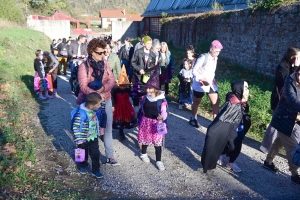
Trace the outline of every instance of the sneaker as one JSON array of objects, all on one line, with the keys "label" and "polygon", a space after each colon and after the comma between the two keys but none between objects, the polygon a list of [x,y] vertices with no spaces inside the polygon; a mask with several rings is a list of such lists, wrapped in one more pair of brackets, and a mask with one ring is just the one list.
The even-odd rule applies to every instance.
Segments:
[{"label": "sneaker", "polygon": [[106,165],[115,166],[119,166],[120,164],[113,158],[108,158],[106,162]]},{"label": "sneaker", "polygon": [[53,99],[53,96],[49,95],[45,95],[46,98],[49,99]]},{"label": "sneaker", "polygon": [[165,170],[165,168],[163,162],[159,161],[158,162],[157,160],[156,165],[159,171],[161,171]]},{"label": "sneaker", "polygon": [[266,161],[264,161],[263,167],[275,173],[279,172],[278,171],[278,168],[275,166],[273,162],[270,164]]},{"label": "sneaker", "polygon": [[294,175],[296,176],[291,176],[291,180],[293,184],[300,184],[300,176],[298,175]]},{"label": "sneaker", "polygon": [[229,167],[232,171],[238,173],[243,171],[234,163],[229,163],[226,165],[228,169]]},{"label": "sneaker", "polygon": [[186,103],[184,104],[186,108],[190,108],[191,106],[191,104]]},{"label": "sneaker", "polygon": [[46,100],[46,97],[42,96],[39,96],[39,99],[42,100]]},{"label": "sneaker", "polygon": [[189,122],[190,125],[194,127],[199,128],[199,124],[197,120],[196,119],[192,119],[192,116]]},{"label": "sneaker", "polygon": [[178,109],[182,110],[183,108],[181,104],[179,104]]},{"label": "sneaker", "polygon": [[140,157],[143,162],[148,163],[150,162],[150,160],[148,156],[146,155],[148,154],[142,154]]},{"label": "sneaker", "polygon": [[260,149],[263,153],[268,154],[268,149],[261,145],[260,148]]},{"label": "sneaker", "polygon": [[97,178],[99,178],[97,179],[103,178],[103,174],[99,171],[94,172],[90,173]]},{"label": "sneaker", "polygon": [[81,167],[78,168],[78,169],[81,175],[82,174],[86,174],[87,172],[87,168]]},{"label": "sneaker", "polygon": [[224,157],[225,156],[223,153],[221,156],[220,154],[219,160],[217,162],[218,165],[223,166],[225,165],[224,160],[225,162]]}]

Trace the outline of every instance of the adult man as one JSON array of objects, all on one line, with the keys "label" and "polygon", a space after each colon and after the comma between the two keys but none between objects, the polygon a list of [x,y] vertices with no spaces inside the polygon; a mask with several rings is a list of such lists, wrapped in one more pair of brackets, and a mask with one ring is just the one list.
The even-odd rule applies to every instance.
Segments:
[{"label": "adult man", "polygon": [[[292,161],[292,156],[291,154],[293,150],[297,145],[297,141],[294,134],[292,133],[295,122],[298,112],[300,112],[300,90],[299,86],[300,82],[300,66],[298,67],[293,74],[289,75],[285,80],[283,90],[277,107],[274,112],[272,117],[271,126],[277,129],[278,133],[277,137],[271,147],[264,163],[264,167],[276,173],[279,170],[274,166],[273,160],[278,153],[282,146],[285,148],[287,160],[288,160],[289,169],[291,173],[291,181],[296,184],[300,184],[300,177],[297,170],[298,166],[294,165]],[[299,66],[300,63],[300,57],[296,56],[295,59],[295,65]]]},{"label": "adult man", "polygon": [[68,55],[73,57],[71,58],[73,59],[77,57],[84,58],[87,56],[87,44],[86,46],[85,41],[86,39],[84,35],[79,35],[77,41],[72,42],[68,50]]},{"label": "adult man", "polygon": [[189,122],[189,124],[199,129],[199,124],[197,120],[197,110],[200,103],[204,95],[207,94],[210,99],[212,106],[213,118],[215,118],[219,111],[219,107],[218,88],[215,79],[214,79],[218,56],[220,52],[223,48],[222,44],[217,40],[214,40],[211,44],[209,53],[204,54],[199,58],[197,60],[193,69],[193,76],[194,74],[192,89],[193,87],[193,95],[194,95],[192,107],[192,116]]},{"label": "adult man", "polygon": [[145,35],[143,35],[145,34],[141,35],[141,41],[136,44],[134,48],[134,52],[139,49],[143,47],[143,45],[144,47],[143,42]]}]

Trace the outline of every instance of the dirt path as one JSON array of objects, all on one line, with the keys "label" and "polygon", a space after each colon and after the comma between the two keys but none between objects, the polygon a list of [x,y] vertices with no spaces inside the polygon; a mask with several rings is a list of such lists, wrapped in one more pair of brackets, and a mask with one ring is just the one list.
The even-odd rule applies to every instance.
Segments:
[{"label": "dirt path", "polygon": [[[70,132],[70,111],[76,107],[75,98],[70,91],[70,87],[66,76],[60,76],[58,93],[56,98],[43,103],[37,117],[33,118],[39,131],[36,137],[38,165],[34,168],[47,179],[55,179],[60,181],[67,187],[78,191],[91,199],[108,198],[145,198],[186,199],[190,198],[203,199],[246,199],[250,198],[265,199],[300,199],[300,186],[291,184],[287,164],[285,159],[278,156],[275,163],[280,167],[282,173],[275,175],[263,168],[262,163],[265,155],[258,151],[259,143],[246,138],[241,153],[236,163],[242,168],[243,173],[233,173],[225,168],[220,167],[206,174],[202,173],[200,157],[205,137],[206,128],[196,129],[187,124],[190,116],[190,111],[177,109],[177,104],[170,103],[169,131],[165,139],[165,148],[163,152],[163,161],[167,170],[160,172],[156,169],[154,148],[149,147],[148,154],[152,162],[148,164],[144,163],[139,159],[140,151],[137,146],[137,129],[125,130],[127,140],[120,143],[117,131],[113,132],[115,156],[122,166],[114,167],[101,165],[101,171],[104,175],[104,179],[98,180],[89,175],[80,175],[75,166],[73,159],[74,146]],[[99,140],[101,156],[101,163],[105,162],[103,143]],[[205,127],[209,126],[210,121],[200,117],[199,121]]]}]

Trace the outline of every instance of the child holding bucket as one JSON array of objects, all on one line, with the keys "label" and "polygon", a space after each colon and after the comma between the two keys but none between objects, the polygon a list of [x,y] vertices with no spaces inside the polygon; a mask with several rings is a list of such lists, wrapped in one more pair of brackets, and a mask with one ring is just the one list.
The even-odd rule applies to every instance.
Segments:
[{"label": "child holding bucket", "polygon": [[139,127],[138,138],[138,142],[142,147],[142,153],[140,157],[144,162],[149,163],[150,160],[146,152],[149,145],[154,146],[155,150],[156,160],[156,164],[157,168],[161,171],[165,170],[164,164],[161,160],[162,152],[162,148],[164,135],[163,134],[167,133],[167,128],[165,123],[167,118],[167,102],[165,98],[165,93],[160,90],[159,79],[159,75],[157,70],[155,70],[146,84],[147,90],[147,95],[143,96],[140,103],[140,109],[138,115],[138,123]]}]

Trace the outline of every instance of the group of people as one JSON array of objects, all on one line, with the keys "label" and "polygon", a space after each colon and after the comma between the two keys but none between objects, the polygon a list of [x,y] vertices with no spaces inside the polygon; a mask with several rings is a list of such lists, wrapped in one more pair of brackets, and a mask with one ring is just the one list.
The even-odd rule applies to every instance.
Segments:
[{"label": "group of people", "polygon": [[[71,60],[79,57],[86,59],[78,67],[78,80],[80,89],[76,102],[79,106],[74,115],[73,129],[76,146],[85,150],[85,160],[78,164],[79,171],[84,175],[87,171],[89,153],[92,160],[92,175],[100,179],[104,176],[100,173],[98,137],[103,140],[107,159],[106,165],[116,166],[120,165],[114,157],[113,152],[112,129],[118,129],[121,141],[126,139],[124,129],[130,129],[138,126],[138,142],[141,147],[141,160],[150,163],[146,148],[150,145],[155,147],[156,165],[159,170],[165,170],[161,157],[164,134],[167,133],[168,103],[166,99],[174,72],[174,61],[168,48],[168,44],[144,35],[134,48],[129,38],[126,38],[123,45],[99,38],[93,38],[87,45],[85,39],[80,36],[68,47],[68,55]],[[241,151],[242,142],[251,125],[248,102],[249,92],[248,83],[242,79],[231,83],[231,90],[226,96],[226,102],[219,108],[218,86],[215,77],[218,56],[224,46],[217,40],[211,42],[209,52],[200,55],[196,54],[192,46],[187,47],[187,57],[183,59],[178,76],[180,81],[179,88],[179,110],[183,107],[191,107],[192,116],[188,124],[199,129],[200,125],[197,119],[197,109],[203,97],[207,94],[212,104],[213,121],[208,128],[201,158],[204,173],[215,168],[217,164],[228,167],[235,172],[242,172],[235,162]],[[297,114],[300,110],[299,78],[300,50],[296,48],[289,48],[276,71],[275,82],[275,88],[272,94],[272,107],[274,114],[270,126],[271,134],[266,132],[266,138],[273,140],[267,142],[263,141],[261,149],[269,148],[269,152],[263,166],[275,172],[279,171],[272,162],[282,146],[285,147],[292,177],[292,182],[300,185],[300,178],[297,171],[297,166],[291,162],[291,152],[297,145],[297,132],[294,127]],[[39,50],[36,54],[34,67],[39,78],[39,90],[40,98],[51,98],[47,91],[45,74],[54,72],[56,67],[45,68],[50,61],[54,67],[58,64],[52,60],[51,53],[46,53]],[[137,115],[132,107],[139,106]],[[130,97],[134,101],[131,105]],[[83,111],[87,115],[81,115]]]}]

